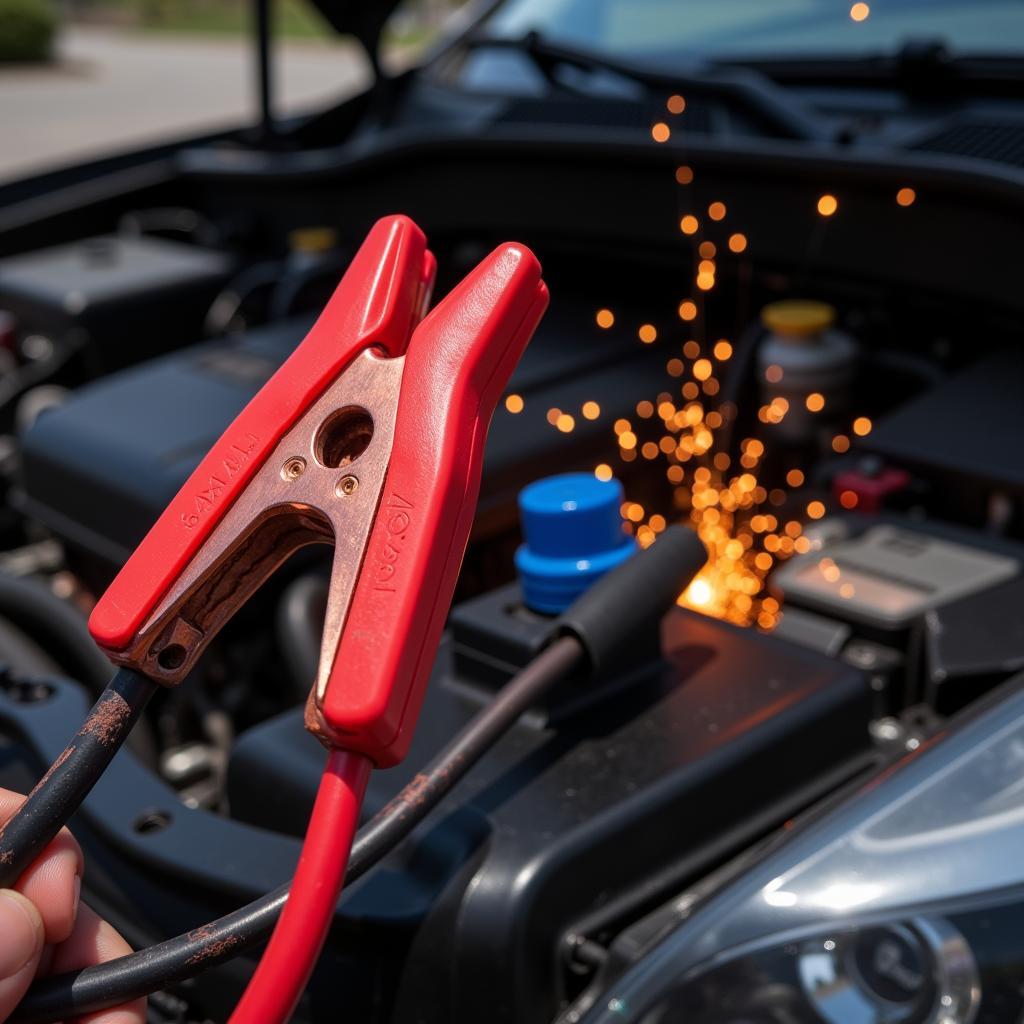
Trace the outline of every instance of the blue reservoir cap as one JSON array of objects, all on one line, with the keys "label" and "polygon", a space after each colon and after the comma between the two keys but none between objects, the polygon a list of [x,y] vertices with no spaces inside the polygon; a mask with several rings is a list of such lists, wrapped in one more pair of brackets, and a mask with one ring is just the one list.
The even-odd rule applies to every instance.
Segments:
[{"label": "blue reservoir cap", "polygon": [[544,478],[525,487],[520,493],[518,501],[525,543],[516,551],[515,560],[525,604],[535,611],[553,614],[562,612],[597,579],[637,551],[636,541],[623,531],[620,509],[624,491],[618,480],[601,481],[589,473],[570,473]]}]

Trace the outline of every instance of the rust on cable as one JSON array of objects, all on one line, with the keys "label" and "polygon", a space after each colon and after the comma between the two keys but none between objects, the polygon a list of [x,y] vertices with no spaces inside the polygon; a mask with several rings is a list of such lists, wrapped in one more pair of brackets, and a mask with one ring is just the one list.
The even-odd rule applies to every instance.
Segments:
[{"label": "rust on cable", "polygon": [[[35,793],[47,784],[49,780],[54,774],[63,765],[76,749],[74,745],[69,745],[51,765],[30,792],[29,796],[24,798],[18,809]],[[13,863],[13,852],[8,850],[0,852],[0,864],[7,865]],[[6,829],[6,823],[0,827],[0,842],[2,842]]]},{"label": "rust on cable", "polygon": [[[51,765],[33,789],[32,794],[46,785],[51,777],[68,759],[74,752],[76,748],[73,744],[68,745]],[[0,830],[0,835],[2,835],[2,830]]]},{"label": "rust on cable", "polygon": [[83,736],[92,736],[104,747],[118,742],[126,722],[131,718],[132,711],[128,703],[119,693],[107,692],[94,708],[84,723],[79,734]]},{"label": "rust on cable", "polygon": [[188,932],[188,942],[196,944],[198,948],[185,962],[190,965],[195,965],[209,959],[218,959],[237,946],[240,940],[237,935],[229,935],[216,939],[217,933],[212,923]]}]

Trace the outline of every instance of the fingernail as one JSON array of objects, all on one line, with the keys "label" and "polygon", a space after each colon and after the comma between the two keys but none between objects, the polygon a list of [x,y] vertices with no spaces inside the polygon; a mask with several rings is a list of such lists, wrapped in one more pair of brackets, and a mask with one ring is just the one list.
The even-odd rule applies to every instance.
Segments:
[{"label": "fingernail", "polygon": [[74,876],[73,889],[72,914],[72,920],[77,920],[77,916],[79,909],[81,896],[82,880],[81,876],[77,874]]},{"label": "fingernail", "polygon": [[41,945],[42,939],[40,921],[29,901],[19,894],[10,890],[0,890],[0,978],[9,978],[16,974],[32,960]]}]

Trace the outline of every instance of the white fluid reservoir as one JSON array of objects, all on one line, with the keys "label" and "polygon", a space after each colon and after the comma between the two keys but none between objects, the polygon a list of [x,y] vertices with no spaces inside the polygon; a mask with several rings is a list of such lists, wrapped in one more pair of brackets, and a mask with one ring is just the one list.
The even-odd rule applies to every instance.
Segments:
[{"label": "white fluid reservoir", "polygon": [[826,303],[806,300],[786,300],[765,305],[760,317],[768,332],[758,348],[758,375],[761,399],[766,406],[775,402],[777,411],[785,410],[776,428],[782,437],[795,442],[810,441],[824,428],[842,418],[849,410],[849,399],[858,361],[858,346],[850,336],[834,327],[836,310]]}]

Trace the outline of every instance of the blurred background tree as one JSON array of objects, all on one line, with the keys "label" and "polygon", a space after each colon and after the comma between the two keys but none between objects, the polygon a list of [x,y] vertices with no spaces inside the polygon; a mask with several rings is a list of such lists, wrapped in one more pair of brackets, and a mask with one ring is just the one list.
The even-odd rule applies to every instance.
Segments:
[{"label": "blurred background tree", "polygon": [[50,0],[0,0],[0,62],[23,62],[48,60],[51,56],[58,23],[57,12]]},{"label": "blurred background tree", "polygon": [[[149,30],[204,34],[240,34],[249,30],[253,5],[251,0],[73,0],[64,8],[75,21],[112,24]],[[434,36],[449,13],[463,4],[466,0],[408,0],[399,7],[392,21],[393,27],[389,34],[399,42],[413,42]],[[333,33],[308,0],[276,0],[272,4],[276,33],[285,38],[327,38]]]},{"label": "blurred background tree", "polygon": [[[251,31],[253,5],[251,0],[63,0],[0,0],[0,63],[47,61],[53,56],[55,39],[61,21],[131,30],[201,35],[240,36]],[[435,38],[448,15],[467,0],[406,0],[397,10],[385,32],[385,45],[410,53]],[[272,4],[276,36],[288,39],[338,39],[309,0],[277,0]]]}]

